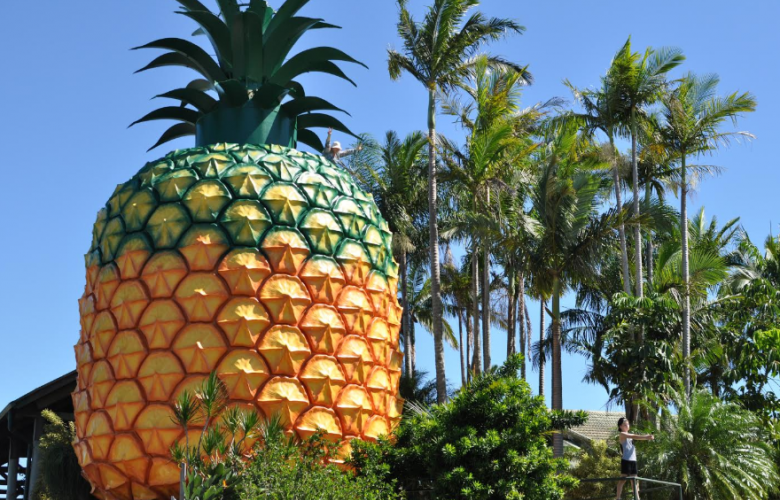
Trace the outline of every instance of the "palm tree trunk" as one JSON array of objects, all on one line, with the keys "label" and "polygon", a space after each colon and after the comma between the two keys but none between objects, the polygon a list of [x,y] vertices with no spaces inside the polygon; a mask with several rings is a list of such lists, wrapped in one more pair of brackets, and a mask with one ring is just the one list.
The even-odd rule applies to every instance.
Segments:
[{"label": "palm tree trunk", "polygon": [[516,350],[515,329],[516,331],[516,304],[515,297],[516,293],[515,286],[515,274],[509,264],[507,271],[508,281],[507,322],[507,347],[506,356],[507,358],[514,354]]},{"label": "palm tree trunk", "polygon": [[478,246],[475,241],[472,257],[472,296],[473,316],[474,326],[473,324],[474,345],[474,349],[472,365],[472,371],[477,374],[481,372],[482,358],[480,340],[480,322],[479,303],[478,301],[479,295],[478,291],[479,279]]},{"label": "palm tree trunk", "polygon": [[528,303],[523,298],[524,310],[525,322],[526,320],[527,343],[526,352],[530,359],[532,347],[532,326],[531,319],[528,308]]},{"label": "palm tree trunk", "polygon": [[687,191],[686,152],[683,151],[681,163],[681,213],[680,228],[682,240],[681,250],[682,254],[683,304],[683,315],[682,319],[683,327],[682,338],[683,346],[684,376],[684,383],[686,395],[690,397],[691,389],[691,374],[688,365],[690,358],[691,350],[690,327],[690,299],[689,276],[688,222],[687,211]]},{"label": "palm tree trunk", "polygon": [[410,334],[411,340],[411,359],[412,375],[416,369],[416,349],[415,326],[415,322],[412,320],[410,329],[411,335]]},{"label": "palm tree trunk", "polygon": [[[628,259],[625,225],[621,222],[619,226],[619,236],[621,251],[621,264],[623,280],[623,285],[624,291],[627,295],[631,295],[631,283]],[[614,186],[616,199],[616,205],[620,211],[622,208],[622,193],[617,162],[615,161],[612,169]],[[611,153],[616,152],[614,142],[614,138],[610,136]]]},{"label": "palm tree trunk", "polygon": [[402,294],[402,305],[403,309],[402,316],[402,329],[404,333],[404,356],[405,354],[404,364],[407,375],[413,375],[412,362],[412,339],[409,322],[410,317],[408,299],[408,280],[407,257],[407,251],[402,251],[400,256],[401,260],[400,267]]},{"label": "palm tree trunk", "polygon": [[[653,263],[654,245],[652,236],[648,235],[646,246],[646,250],[647,258],[646,262],[647,270],[647,282],[651,287],[654,280],[653,272],[654,273]],[[649,212],[652,194],[652,186],[648,180],[646,187],[645,200],[645,212]]]},{"label": "palm tree trunk", "polygon": [[544,298],[540,298],[540,323],[539,340],[541,348],[539,364],[539,395],[544,397],[545,379],[545,366],[544,353],[545,331],[545,302]]},{"label": "palm tree trunk", "polygon": [[519,334],[520,352],[523,357],[521,368],[521,376],[523,380],[526,380],[526,351],[525,347],[526,341],[526,330],[525,325],[526,307],[525,302],[524,275],[521,271],[518,275],[518,278],[515,309],[519,313],[517,313],[519,324]]},{"label": "palm tree trunk", "polygon": [[[482,306],[483,350],[484,369],[487,371],[491,366],[491,348],[490,315],[490,277],[489,273],[490,267],[489,259],[490,255],[488,242],[486,241],[483,246],[483,267],[482,271],[483,275],[482,288]],[[489,208],[490,202],[490,191],[488,187],[487,192],[487,203],[486,208]]]},{"label": "palm tree trunk", "polygon": [[[555,276],[553,280],[552,311],[552,410],[562,410],[562,372],[561,349],[560,299],[561,286],[559,277]],[[555,457],[563,457],[563,437],[560,432],[556,432],[553,436],[553,451]]]},{"label": "palm tree trunk", "polygon": [[467,333],[466,348],[466,355],[467,381],[471,381],[472,366],[473,368],[472,362],[471,353],[473,349],[474,336],[472,326],[473,325],[472,314],[467,307],[465,308],[466,314],[466,329]]},{"label": "palm tree trunk", "polygon": [[437,192],[436,163],[436,130],[435,126],[436,102],[436,91],[432,88],[429,92],[428,119],[429,137],[429,163],[428,167],[429,213],[431,284],[431,291],[436,375],[437,401],[441,405],[447,400],[442,315],[442,301],[440,287],[440,277]]},{"label": "palm tree trunk", "polygon": [[462,312],[459,308],[457,312],[458,317],[459,333],[459,343],[460,357],[461,377],[461,381],[462,385],[466,385],[466,369],[465,354],[463,342],[463,319]]},{"label": "palm tree trunk", "polygon": [[[633,200],[633,215],[638,217],[640,213],[639,194],[639,186],[637,156],[636,119],[632,113],[632,127],[631,131],[632,143],[632,178]],[[642,258],[642,243],[641,228],[639,224],[634,224],[635,253],[635,266],[636,270],[635,285],[636,290],[635,295],[640,298],[643,297],[643,281]],[[642,335],[640,330],[638,340],[641,344],[641,340]]]}]

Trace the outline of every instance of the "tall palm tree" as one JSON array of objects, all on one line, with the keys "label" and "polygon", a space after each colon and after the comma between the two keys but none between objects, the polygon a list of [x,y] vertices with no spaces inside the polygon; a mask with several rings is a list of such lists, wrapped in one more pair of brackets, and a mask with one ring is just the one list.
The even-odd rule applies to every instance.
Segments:
[{"label": "tall palm tree", "polygon": [[528,212],[527,203],[529,194],[524,178],[514,180],[511,191],[504,192],[499,206],[501,213],[499,217],[502,222],[501,234],[496,251],[496,255],[506,274],[508,295],[507,306],[507,358],[517,351],[516,336],[516,325],[520,324],[520,352],[525,357],[521,369],[521,376],[526,379],[526,353],[527,335],[531,335],[530,328],[526,328],[526,319],[525,286],[530,264],[531,249],[539,232],[538,223]]},{"label": "tall palm tree", "polygon": [[[439,251],[437,182],[436,171],[436,152],[437,148],[436,125],[437,95],[442,91],[451,91],[474,63],[473,56],[486,42],[500,40],[509,32],[522,33],[524,28],[512,20],[486,17],[479,12],[474,12],[467,18],[468,12],[479,4],[479,0],[434,0],[433,5],[429,6],[422,22],[417,23],[407,9],[407,0],[398,0],[399,12],[398,32],[403,44],[403,51],[388,50],[388,69],[392,79],[398,79],[405,71],[423,85],[428,93],[428,138],[429,142],[428,187],[430,241],[430,257],[434,328],[435,358],[438,401],[443,404],[447,397],[442,326],[442,311]],[[497,57],[489,57],[490,65],[496,67],[513,67],[529,82],[531,77],[527,70]]]},{"label": "tall palm tree", "polygon": [[401,323],[404,334],[405,369],[407,373],[413,373],[413,342],[407,293],[408,281],[409,254],[416,250],[414,240],[421,221],[425,219],[427,205],[425,152],[427,140],[422,132],[411,132],[402,141],[395,131],[387,131],[381,144],[369,139],[364,141],[363,152],[352,159],[346,164],[363,188],[372,194],[380,211],[393,234],[393,251],[399,263],[401,302],[404,310]]},{"label": "tall palm tree", "polygon": [[[638,150],[638,137],[643,120],[648,114],[647,107],[657,101],[668,86],[667,73],[686,60],[680,50],[675,48],[647,49],[644,54],[632,51],[630,36],[624,45],[615,56],[606,77],[617,90],[611,95],[619,101],[612,106],[618,110],[623,134],[631,137],[632,151],[632,170],[633,214],[636,218],[640,213],[639,197]],[[642,246],[641,229],[637,224],[634,228],[635,252],[635,293],[638,298],[643,296]]]},{"label": "tall palm tree", "polygon": [[[572,111],[562,116],[564,120],[579,123],[583,132],[590,137],[594,137],[597,131],[601,131],[608,138],[610,159],[616,203],[618,207],[622,207],[622,186],[620,180],[618,156],[615,141],[620,126],[617,105],[620,99],[614,94],[618,91],[610,78],[601,77],[601,87],[597,90],[580,90],[567,80],[563,82],[571,91],[577,101],[583,108],[583,112],[579,113]],[[625,226],[621,223],[619,230],[621,265],[624,293],[631,294],[631,283],[625,230]]]},{"label": "tall palm tree", "polygon": [[[715,150],[721,145],[728,145],[732,138],[753,138],[748,132],[736,131],[723,132],[719,129],[729,118],[734,124],[740,114],[755,111],[756,101],[752,94],[735,92],[725,97],[717,97],[715,93],[720,78],[714,74],[698,77],[690,73],[682,79],[677,87],[663,96],[661,100],[662,107],[660,119],[659,142],[680,164],[680,223],[682,258],[682,280],[685,285],[683,301],[683,357],[687,362],[690,357],[690,300],[689,277],[689,232],[687,210],[688,181],[687,174],[687,160],[689,156],[698,156]],[[684,376],[685,391],[690,395],[691,385],[690,371],[686,369]]]},{"label": "tall palm tree", "polygon": [[[483,257],[481,286],[483,290],[490,290],[490,262],[493,244],[501,237],[502,224],[495,224],[495,213],[500,213],[500,192],[514,185],[514,171],[536,146],[528,137],[528,131],[534,127],[548,103],[538,105],[524,110],[520,109],[520,89],[525,83],[523,75],[511,69],[492,68],[488,57],[483,55],[476,58],[474,66],[468,73],[468,77],[458,84],[469,99],[465,105],[458,97],[445,100],[444,109],[447,114],[454,115],[469,133],[466,146],[461,151],[449,141],[443,140],[445,150],[450,154],[445,156],[446,171],[444,179],[453,183],[457,189],[466,194],[466,199],[472,205],[468,208],[484,220],[472,226],[476,231],[471,233],[473,252],[478,245]],[[483,293],[482,315],[484,354],[484,369],[491,367],[490,294]]]},{"label": "tall palm tree", "polygon": [[[545,276],[551,284],[552,348],[552,409],[562,410],[561,319],[560,299],[565,290],[573,284],[598,273],[600,259],[613,248],[615,233],[625,215],[623,210],[614,208],[598,215],[602,200],[600,194],[606,181],[594,168],[599,164],[589,164],[586,157],[577,151],[575,144],[578,139],[575,127],[568,126],[558,132],[548,143],[539,160],[541,168],[532,196],[534,211],[540,226],[539,241],[533,258],[534,274]],[[562,456],[563,449],[562,435],[556,434],[553,442],[555,456]],[[633,224],[633,219],[625,219],[624,223]]]}]

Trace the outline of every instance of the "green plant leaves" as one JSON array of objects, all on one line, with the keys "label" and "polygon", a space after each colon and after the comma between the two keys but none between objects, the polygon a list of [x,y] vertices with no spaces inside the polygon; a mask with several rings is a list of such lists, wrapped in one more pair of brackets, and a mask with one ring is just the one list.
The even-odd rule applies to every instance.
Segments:
[{"label": "green plant leaves", "polygon": [[[356,137],[337,119],[316,111],[345,111],[320,98],[306,96],[303,86],[295,80],[302,74],[316,72],[332,75],[356,84],[334,63],[338,61],[364,65],[341,50],[329,47],[314,47],[289,57],[289,52],[306,32],[312,29],[339,28],[320,19],[296,16],[309,0],[285,0],[275,14],[266,0],[249,0],[248,4],[233,0],[217,0],[221,15],[214,14],[199,0],[176,0],[183,10],[176,12],[195,21],[200,27],[192,35],[207,35],[216,54],[216,59],[195,43],[177,38],[163,38],[135,48],[168,50],[137,72],[163,67],[185,67],[193,69],[202,76],[183,88],[178,88],[155,96],[179,100],[181,107],[165,107],[148,114],[132,124],[161,119],[181,121],[183,126],[169,128],[153,148],[172,139],[191,134],[199,117],[223,107],[239,108],[250,103],[265,109],[274,109],[284,102],[284,112],[292,118],[305,114],[301,122],[301,142],[321,150],[321,143],[314,133],[306,131],[306,127],[330,127]],[[217,98],[208,93],[214,90]],[[287,96],[293,98],[285,103]]]},{"label": "green plant leaves", "polygon": [[349,115],[345,110],[337,107],[325,100],[317,97],[305,97],[298,99],[293,99],[281,106],[289,115],[296,116],[313,111],[323,110],[338,111],[343,112]]},{"label": "green plant leaves", "polygon": [[215,99],[204,92],[191,88],[184,88],[180,89],[176,89],[157,96],[155,98],[167,98],[179,100],[184,104],[188,104],[194,107],[201,113],[207,113],[215,108],[218,102]]},{"label": "green plant leaves", "polygon": [[289,59],[273,76],[273,81],[279,84],[284,85],[302,74],[310,72],[321,72],[333,75],[346,80],[356,86],[355,82],[348,78],[339,67],[332,63],[333,60],[344,61],[358,64],[367,68],[367,66],[351,57],[342,51],[334,48],[326,47],[318,47],[303,51]]},{"label": "green plant leaves", "polygon": [[310,147],[316,151],[320,152],[324,150],[324,146],[317,134],[309,130],[303,129],[299,129],[297,132],[297,141]]},{"label": "green plant leaves", "polygon": [[333,129],[355,137],[356,139],[360,139],[360,137],[351,132],[344,124],[334,117],[332,116],[319,113],[311,113],[298,116],[298,124],[299,130],[318,127],[325,128],[333,128]]},{"label": "green plant leaves", "polygon": [[180,123],[170,127],[148,151],[150,151],[165,143],[179,138],[196,134],[196,129],[195,125],[188,123]]},{"label": "green plant leaves", "polygon": [[194,125],[197,121],[200,115],[197,111],[186,108],[178,107],[163,107],[149,113],[140,119],[132,123],[130,126],[131,127],[139,123],[156,120],[175,120],[180,121]]},{"label": "green plant leaves", "polygon": [[217,56],[221,63],[229,70],[233,60],[233,55],[230,30],[226,24],[211,12],[195,11],[177,12],[192,19],[200,25],[205,31],[217,53]]}]

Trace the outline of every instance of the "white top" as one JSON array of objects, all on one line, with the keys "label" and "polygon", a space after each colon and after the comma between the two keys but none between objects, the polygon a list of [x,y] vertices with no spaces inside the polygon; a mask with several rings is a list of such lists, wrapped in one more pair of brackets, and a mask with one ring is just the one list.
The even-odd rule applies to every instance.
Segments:
[{"label": "white top", "polygon": [[628,461],[637,461],[636,454],[636,449],[632,439],[627,437],[623,443],[622,442],[623,455],[622,459]]}]

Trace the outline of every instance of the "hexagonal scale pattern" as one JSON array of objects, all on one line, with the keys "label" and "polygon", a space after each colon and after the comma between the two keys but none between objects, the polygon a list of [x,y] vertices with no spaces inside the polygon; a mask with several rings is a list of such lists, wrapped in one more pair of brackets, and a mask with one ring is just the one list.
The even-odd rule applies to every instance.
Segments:
[{"label": "hexagonal scale pattern", "polygon": [[178,492],[179,468],[169,460],[169,448],[186,437],[171,420],[174,402],[181,392],[195,390],[213,370],[228,388],[230,407],[254,410],[267,417],[279,413],[288,431],[305,438],[322,428],[328,440],[347,444],[351,438],[377,439],[398,423],[403,404],[397,392],[403,358],[398,345],[401,311],[397,298],[398,271],[390,247],[391,236],[369,194],[363,193],[346,172],[319,156],[281,147],[222,144],[174,152],[144,167],[134,178],[118,187],[95,220],[89,252],[85,256],[86,286],[79,304],[81,331],[74,350],[78,369],[78,388],[73,394],[77,436],[74,446],[80,463],[99,498],[138,500],[166,499]]}]

